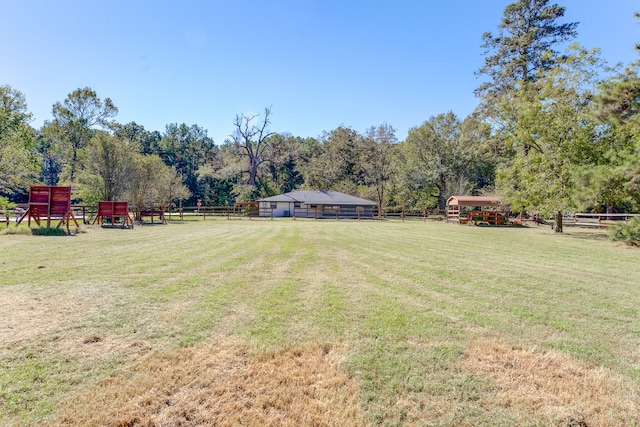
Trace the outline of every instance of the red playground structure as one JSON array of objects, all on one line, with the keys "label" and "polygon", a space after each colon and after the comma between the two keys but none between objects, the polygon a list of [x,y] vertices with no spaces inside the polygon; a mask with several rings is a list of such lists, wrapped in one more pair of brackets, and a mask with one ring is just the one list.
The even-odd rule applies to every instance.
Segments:
[{"label": "red playground structure", "polygon": [[28,221],[28,226],[31,227],[32,218],[38,226],[42,226],[40,221],[46,219],[46,226],[51,227],[51,221],[59,221],[56,227],[57,229],[65,222],[67,231],[69,231],[69,221],[72,220],[79,229],[79,225],[71,209],[71,187],[37,186],[31,186],[29,196],[28,208],[18,220],[15,226],[18,226],[26,217]]},{"label": "red playground structure", "polygon": [[115,224],[116,217],[122,219],[122,226],[128,228],[133,228],[133,220],[129,213],[129,206],[128,202],[102,201],[98,203],[98,211],[94,223],[97,221],[102,226],[105,222],[104,220],[106,217],[113,227]]}]

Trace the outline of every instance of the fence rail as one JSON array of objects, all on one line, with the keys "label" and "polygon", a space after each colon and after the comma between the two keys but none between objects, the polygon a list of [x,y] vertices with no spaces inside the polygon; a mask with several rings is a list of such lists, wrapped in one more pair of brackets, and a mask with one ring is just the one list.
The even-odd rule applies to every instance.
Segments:
[{"label": "fence rail", "polygon": [[358,220],[365,219],[377,219],[377,209],[356,207],[352,208],[338,207],[306,208],[298,207],[300,208],[294,208],[293,217],[296,218],[331,219],[339,220],[350,219]]},{"label": "fence rail", "polygon": [[441,220],[445,219],[447,214],[446,211],[442,211],[434,209],[428,210],[429,209],[420,210],[398,209],[387,209],[383,211],[383,217],[389,219],[414,220]]},{"label": "fence rail", "polygon": [[610,227],[610,226],[615,225],[621,222],[625,222],[634,217],[640,217],[640,214],[621,214],[615,213],[611,214],[597,213],[576,213],[573,215],[563,216],[563,226],[593,227],[602,228]]},{"label": "fence rail", "polygon": [[[411,220],[440,220],[448,218],[447,211],[431,210],[388,209],[380,211],[376,208],[341,208],[325,207],[323,208],[294,208],[293,218],[333,219],[340,220],[346,219],[359,220],[384,219]],[[239,206],[195,206],[170,209],[165,211],[165,217],[170,218],[176,215],[182,220],[186,216],[198,216],[205,220],[209,217],[224,217],[228,219],[249,218],[273,219],[275,209],[268,207],[260,207],[246,204]],[[640,214],[615,213],[611,214],[597,213],[574,213],[576,214],[563,216],[563,226],[570,226],[605,228],[630,219],[634,217],[640,217]],[[71,208],[76,218],[86,224],[90,224],[98,213],[98,205],[72,205]],[[12,222],[13,212],[6,213],[6,216],[0,212],[0,224]],[[17,210],[26,209],[27,204],[17,204]],[[130,206],[130,210],[133,214],[136,210]]]}]

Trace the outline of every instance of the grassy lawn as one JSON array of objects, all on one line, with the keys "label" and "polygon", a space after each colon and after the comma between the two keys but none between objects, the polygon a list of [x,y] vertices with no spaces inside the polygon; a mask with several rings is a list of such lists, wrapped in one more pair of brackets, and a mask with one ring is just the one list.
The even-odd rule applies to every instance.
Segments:
[{"label": "grassy lawn", "polygon": [[546,228],[482,228],[433,222],[372,222],[293,220],[232,220],[207,218],[124,230],[84,226],[83,232],[72,236],[0,235],[0,425],[102,425],[125,426],[270,425],[583,426],[640,425],[640,251],[607,241],[600,231],[571,229],[558,236]]}]

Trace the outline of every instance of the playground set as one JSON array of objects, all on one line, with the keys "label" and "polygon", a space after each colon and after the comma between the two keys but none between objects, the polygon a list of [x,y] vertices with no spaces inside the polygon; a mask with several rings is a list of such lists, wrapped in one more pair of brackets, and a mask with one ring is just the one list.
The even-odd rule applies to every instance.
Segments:
[{"label": "playground set", "polygon": [[119,224],[121,223],[124,228],[133,228],[133,220],[129,213],[129,206],[128,202],[106,201],[102,201],[98,203],[98,211],[94,220],[93,223],[98,222],[102,227],[105,223],[105,219],[109,222],[111,226],[116,226],[116,219]]},{"label": "playground set", "polygon": [[59,221],[56,227],[58,229],[64,222],[69,233],[69,224],[72,219],[78,229],[79,225],[75,217],[71,208],[71,187],[35,186],[31,186],[30,190],[27,210],[21,216],[16,223],[18,226],[26,217],[29,228],[32,220],[41,227],[41,221],[46,220],[46,226],[50,227],[52,221]]},{"label": "playground set", "polygon": [[456,222],[463,224],[502,226],[510,224],[507,218],[506,212],[507,210],[499,198],[495,197],[481,196],[451,196],[447,201],[447,221]]},{"label": "playground set", "polygon": [[[26,210],[16,221],[16,226],[20,225],[26,217],[29,228],[32,220],[40,227],[44,225],[51,227],[52,223],[59,222],[54,227],[59,228],[62,224],[66,224],[67,233],[69,231],[69,225],[72,220],[79,229],[79,224],[74,214],[71,203],[71,186],[30,186],[29,198]],[[125,201],[99,201],[93,224],[97,223],[104,227],[106,225],[121,225],[126,228],[133,228],[133,220],[130,214],[129,203]],[[150,218],[150,222],[166,224],[166,220],[163,211],[151,208],[137,212],[136,218],[142,225],[144,218]],[[86,213],[86,206],[82,206],[82,217],[84,220]],[[7,215],[6,223],[10,222]]]}]

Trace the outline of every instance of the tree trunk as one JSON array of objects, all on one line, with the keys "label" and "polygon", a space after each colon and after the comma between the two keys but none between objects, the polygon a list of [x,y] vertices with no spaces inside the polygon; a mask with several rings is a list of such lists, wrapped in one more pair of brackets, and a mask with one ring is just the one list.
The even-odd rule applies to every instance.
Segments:
[{"label": "tree trunk", "polygon": [[437,186],[438,190],[438,207],[439,213],[440,213],[446,210],[446,202],[447,200],[445,196],[446,195],[447,185],[447,181],[446,176],[442,175],[441,174],[439,185]]},{"label": "tree trunk", "polygon": [[259,166],[258,161],[255,157],[251,155],[249,160],[249,177],[247,183],[248,185],[255,186],[256,182],[257,182],[258,166]]},{"label": "tree trunk", "polygon": [[555,232],[562,233],[563,231],[563,223],[562,225],[563,216],[562,211],[558,211],[555,215],[554,227],[555,231]]},{"label": "tree trunk", "polygon": [[377,186],[376,191],[377,189],[378,207],[378,218],[382,217],[384,200],[384,189],[382,186],[378,185]]}]

